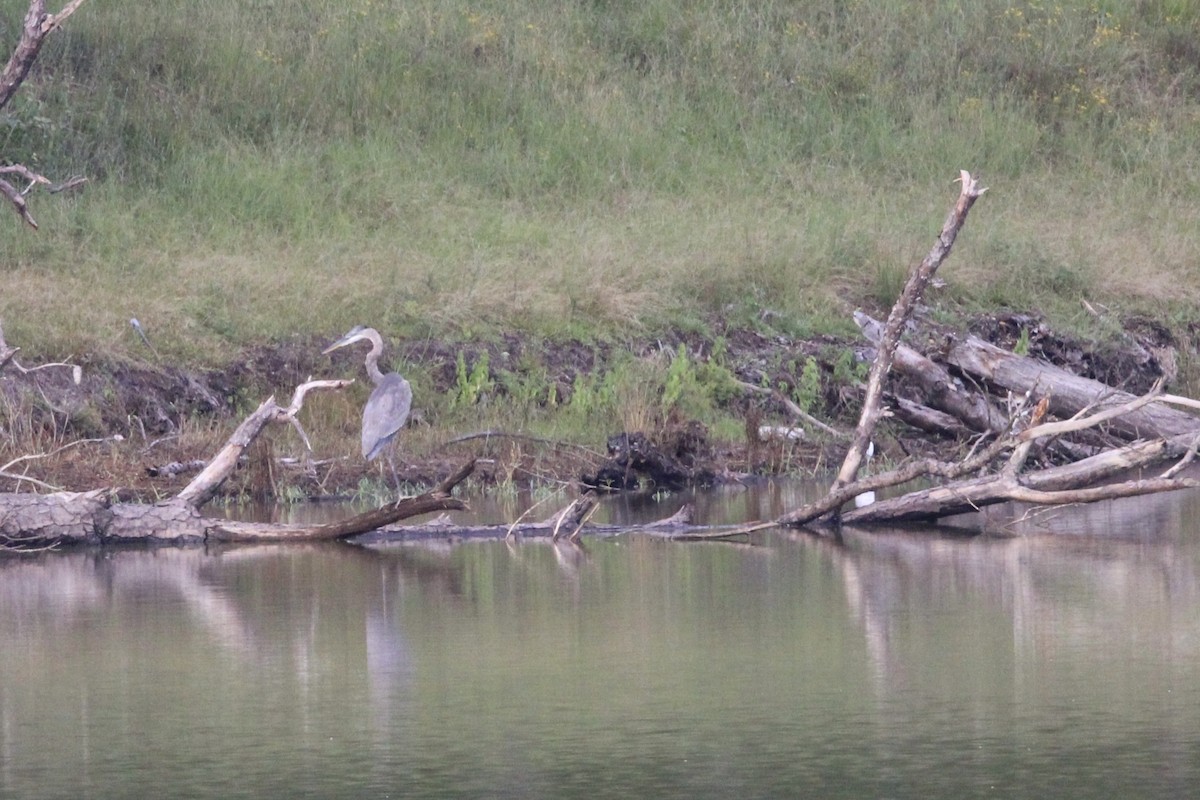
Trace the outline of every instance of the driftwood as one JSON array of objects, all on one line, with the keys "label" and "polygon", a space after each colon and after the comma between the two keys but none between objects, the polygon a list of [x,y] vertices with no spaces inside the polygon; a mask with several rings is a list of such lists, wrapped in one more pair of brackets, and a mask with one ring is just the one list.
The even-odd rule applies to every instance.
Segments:
[{"label": "driftwood", "polygon": [[[1171,406],[1200,408],[1198,402],[1162,393],[1162,380],[1145,396],[1137,397],[1038,360],[1012,353],[970,335],[950,344],[936,359],[899,342],[927,283],[948,252],[974,200],[984,192],[964,170],[961,193],[932,252],[911,274],[885,325],[860,313],[855,320],[877,349],[855,437],[841,470],[824,497],[768,523],[746,526],[748,531],[768,526],[911,521],[929,522],[1007,501],[1047,505],[1095,502],[1200,486],[1198,480],[1180,475],[1200,449],[1200,417]],[[887,402],[891,415],[925,431],[963,438],[975,436],[969,454],[956,463],[920,459],[863,479],[857,477],[864,451]],[[938,484],[841,513],[848,501],[918,479],[935,480]],[[896,373],[922,392],[918,400],[885,393],[885,377]],[[1069,458],[1065,463],[1030,470],[1032,454],[1050,447]],[[1065,437],[1086,434],[1129,444],[1093,450]],[[1142,477],[1142,471],[1172,460],[1176,463],[1153,477]]]},{"label": "driftwood", "polygon": [[[84,0],[71,0],[56,14],[47,13],[45,0],[31,0],[24,18],[20,37],[0,75],[0,109],[5,107],[28,75],[47,37],[56,30],[83,4]],[[52,193],[72,188],[85,182],[85,178],[77,177],[55,186],[49,179],[21,164],[0,165],[0,192],[30,227],[38,227],[28,208],[25,197],[36,186],[46,186]],[[24,189],[18,189],[9,181],[13,177],[27,183]]]},{"label": "driftwood", "polygon": [[429,512],[464,508],[462,501],[451,496],[450,491],[470,474],[475,464],[471,461],[429,492],[393,503],[339,523],[316,526],[255,525],[203,517],[199,508],[212,497],[235,468],[240,455],[271,421],[295,425],[306,443],[307,439],[296,418],[308,391],[319,389],[340,389],[351,381],[310,381],[296,388],[290,405],[283,407],[270,397],[243,421],[209,464],[176,496],[155,504],[120,503],[111,491],[0,494],[0,547],[42,547],[62,543],[81,543],[171,541],[252,541],[269,540],[306,541],[348,538],[407,517]]},{"label": "driftwood", "polygon": [[870,371],[860,419],[853,440],[830,491],[835,493],[842,487],[855,481],[880,416],[884,379],[890,371],[893,358],[905,325],[937,270],[947,257],[974,203],[987,190],[978,184],[967,170],[960,172],[960,194],[931,250],[910,274],[903,289],[892,310],[877,346],[877,354]]},{"label": "driftwood", "polygon": [[[1069,417],[1094,404],[1119,405],[1129,403],[1135,396],[1042,362],[1011,353],[970,335],[946,352],[945,362],[956,369],[1014,394],[1036,392],[1049,398],[1049,412],[1060,417]],[[1171,436],[1195,430],[1200,422],[1194,415],[1156,403],[1137,408],[1107,422],[1106,430],[1124,439]]]}]

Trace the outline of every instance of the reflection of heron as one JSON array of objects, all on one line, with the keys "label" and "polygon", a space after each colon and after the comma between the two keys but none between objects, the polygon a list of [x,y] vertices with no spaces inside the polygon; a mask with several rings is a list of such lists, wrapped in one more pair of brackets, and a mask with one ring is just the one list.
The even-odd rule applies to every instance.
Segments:
[{"label": "reflection of heron", "polygon": [[370,341],[372,346],[365,359],[365,368],[375,387],[365,406],[363,414],[361,443],[363,457],[369,461],[377,457],[405,424],[411,407],[412,391],[409,382],[395,372],[383,374],[378,367],[378,362],[383,350],[383,341],[377,330],[357,325],[321,353],[325,354],[362,340]]}]

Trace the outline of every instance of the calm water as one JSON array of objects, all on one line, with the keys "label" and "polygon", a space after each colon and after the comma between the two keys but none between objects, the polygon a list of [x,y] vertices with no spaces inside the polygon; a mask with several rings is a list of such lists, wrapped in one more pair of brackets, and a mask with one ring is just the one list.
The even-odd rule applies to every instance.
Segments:
[{"label": "calm water", "polygon": [[[1185,797],[1200,793],[1200,498],[1180,496],[1020,519],[1010,514],[1011,538],[849,532],[843,545],[801,534],[773,533],[746,545],[670,542],[632,534],[586,543],[586,550],[533,542],[361,549],[349,546],[93,551],[0,561],[0,798],[719,797]],[[775,489],[703,497],[707,519],[768,516],[797,489]],[[612,519],[664,511],[613,506]]]}]

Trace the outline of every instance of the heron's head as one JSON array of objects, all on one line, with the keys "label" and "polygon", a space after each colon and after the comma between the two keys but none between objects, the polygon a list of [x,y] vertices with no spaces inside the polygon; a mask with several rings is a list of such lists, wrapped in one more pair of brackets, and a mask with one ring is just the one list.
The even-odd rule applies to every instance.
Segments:
[{"label": "heron's head", "polygon": [[371,340],[374,330],[361,325],[357,325],[332,344],[322,351],[323,355],[362,340]]}]

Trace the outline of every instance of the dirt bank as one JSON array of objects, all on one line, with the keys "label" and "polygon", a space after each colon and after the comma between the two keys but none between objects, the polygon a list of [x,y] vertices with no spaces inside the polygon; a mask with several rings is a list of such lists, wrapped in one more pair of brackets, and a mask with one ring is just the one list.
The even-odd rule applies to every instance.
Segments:
[{"label": "dirt bank", "polygon": [[[23,374],[11,367],[0,372],[0,465],[23,455],[54,453],[14,464],[9,470],[70,491],[112,486],[127,496],[151,498],[175,492],[190,474],[164,475],[163,466],[208,458],[242,416],[271,393],[284,397],[308,377],[361,377],[361,353],[320,354],[326,338],[299,337],[249,348],[222,368],[205,370],[119,357],[81,359],[83,380],[76,386],[68,369],[52,369]],[[556,342],[512,333],[490,341],[397,341],[386,359],[420,372],[428,384],[420,388],[427,398],[462,391],[462,367],[487,363],[486,393],[476,401],[501,403],[521,386],[525,402],[562,407],[570,403],[577,376],[602,376],[622,358],[670,360],[682,348],[694,365],[718,360],[727,374],[749,385],[777,387],[790,396],[806,390],[812,414],[837,427],[850,430],[856,419],[862,359],[869,354],[864,340],[821,337],[807,339],[715,324],[711,335],[683,332],[604,343]],[[811,435],[804,441],[759,441],[759,426],[792,424],[786,409],[766,395],[730,391],[720,411],[744,422],[745,434],[721,441],[699,422],[674,413],[647,431],[596,430],[570,446],[524,435],[519,425],[492,437],[423,413],[421,398],[396,467],[401,478],[414,483],[432,484],[468,455],[482,455],[481,480],[526,483],[575,480],[602,475],[611,452],[653,450],[688,481],[711,482],[742,475],[811,470],[841,458],[838,439]],[[964,328],[1003,347],[1020,349],[1075,372],[1132,392],[1145,391],[1161,373],[1175,379],[1181,355],[1196,351],[1190,330],[1184,342],[1164,324],[1143,318],[1129,318],[1109,341],[1099,344],[1056,334],[1033,314],[997,314],[971,319]],[[278,457],[300,454],[299,439],[286,430],[255,449],[241,479],[226,488],[232,494],[336,495],[355,492],[365,477],[390,478],[376,466],[366,466],[352,452],[357,407],[344,397],[310,420],[318,464],[305,470]],[[893,425],[880,449],[898,458],[957,445]],[[928,323],[914,334],[928,350],[948,331]],[[34,488],[3,479],[0,491]]]}]

